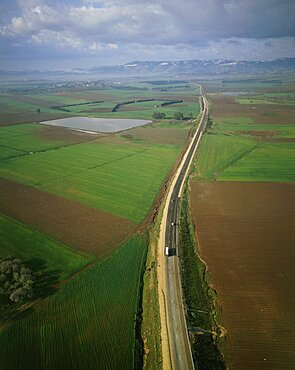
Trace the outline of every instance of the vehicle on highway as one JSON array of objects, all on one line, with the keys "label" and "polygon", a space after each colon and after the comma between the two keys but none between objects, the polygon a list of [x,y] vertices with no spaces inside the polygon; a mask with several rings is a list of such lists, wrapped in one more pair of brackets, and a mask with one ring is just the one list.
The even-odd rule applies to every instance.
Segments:
[{"label": "vehicle on highway", "polygon": [[168,256],[169,256],[169,248],[167,245],[165,248],[165,255]]}]

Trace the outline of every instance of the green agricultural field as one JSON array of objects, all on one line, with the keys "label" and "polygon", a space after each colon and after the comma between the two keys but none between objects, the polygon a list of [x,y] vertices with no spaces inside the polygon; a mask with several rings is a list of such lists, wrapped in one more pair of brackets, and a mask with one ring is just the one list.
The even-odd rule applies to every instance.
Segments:
[{"label": "green agricultural field", "polygon": [[[253,118],[240,116],[232,117],[220,117],[214,117],[212,126],[208,131],[201,144],[198,154],[198,159],[195,165],[198,173],[199,178],[208,179],[214,179],[225,181],[229,180],[234,181],[274,181],[287,182],[294,181],[295,177],[294,173],[295,165],[295,148],[294,144],[295,136],[295,124],[254,124]],[[294,94],[285,94],[266,93],[261,95],[262,98],[281,98],[286,96],[290,99],[294,98]],[[286,114],[290,111],[290,107],[286,107]],[[246,101],[247,98],[241,98],[240,100]]]},{"label": "green agricultural field", "polygon": [[31,152],[40,151],[59,147],[68,144],[68,141],[64,140],[54,140],[42,138],[41,132],[44,128],[43,126],[36,124],[24,124],[22,125],[18,125],[6,126],[0,127],[0,155],[1,159],[8,158],[14,156],[24,154]]},{"label": "green agricultural field", "polygon": [[21,320],[16,320],[5,326],[0,328],[0,345],[1,349],[0,364],[0,369],[19,369],[21,364],[22,370],[41,369],[55,370],[62,369],[133,369],[134,327],[138,301],[139,282],[147,245],[147,240],[145,236],[135,236],[121,247],[112,257],[90,268],[65,284],[52,296],[34,305],[33,311]]},{"label": "green agricultural field", "polygon": [[24,154],[25,152],[18,150],[1,146],[0,147],[0,160],[9,158],[19,156]]},{"label": "green agricultural field", "polygon": [[205,179],[211,178],[235,161],[242,157],[247,153],[248,153],[254,148],[254,144],[249,140],[242,138],[221,134],[207,134],[204,138],[198,151],[198,155],[196,163],[197,172],[199,177]]},{"label": "green agricultural field", "polygon": [[44,190],[78,201],[86,205],[119,215],[137,223],[143,220],[149,210],[156,195],[165,177],[171,168],[181,150],[181,145],[161,145],[129,142],[122,138],[113,143],[105,143],[98,140],[66,147],[62,149],[53,150],[14,158],[1,163],[0,175],[7,178],[26,184],[32,185]]},{"label": "green agricultural field", "polygon": [[[2,229],[0,238],[3,243],[3,255],[10,254],[35,263],[42,261],[45,271],[58,274],[57,282],[62,282],[52,294],[39,299],[20,315],[0,326],[0,369],[17,369],[21,363],[22,369],[132,369],[134,362],[136,312],[138,308],[140,282],[148,243],[146,235],[136,235],[116,249],[110,257],[94,262],[92,257],[81,254],[25,225],[3,216],[0,220]],[[165,121],[114,135],[78,143],[63,142],[63,134],[40,135],[41,125],[32,123],[0,128],[0,176],[21,183],[79,202],[90,207],[120,216],[139,224],[147,215],[165,179],[174,165],[187,138],[191,125],[188,121]],[[168,91],[103,89],[99,90],[67,92],[60,94],[27,94],[11,105],[9,123],[13,122],[14,114],[18,114],[18,123],[34,121],[21,121],[19,115],[30,113],[27,117],[44,117],[34,109],[39,106],[50,115],[88,115],[102,117],[111,113],[99,111],[112,108],[119,102],[131,99],[156,98],[161,102],[174,99],[183,99],[183,103],[161,108],[171,118],[176,111],[198,114],[197,89],[191,88],[189,92],[176,88]],[[135,103],[111,114],[115,117],[153,118],[154,104]],[[73,104],[103,99],[105,103],[69,107],[70,112],[61,112],[48,108],[52,105]],[[0,114],[0,120],[6,125],[6,120]],[[5,104],[16,97],[10,96]],[[91,265],[84,269],[91,261]]]},{"label": "green agricultural field", "polygon": [[276,146],[272,145],[259,147],[236,162],[226,168],[218,177],[219,180],[234,181],[267,181],[290,182],[295,181],[295,148]]},{"label": "green agricultural field", "polygon": [[294,170],[295,166],[295,147],[292,142],[285,142],[273,144],[265,142],[258,142],[255,138],[245,137],[241,135],[228,135],[221,133],[216,133],[212,134],[207,134],[204,138],[198,153],[197,161],[195,165],[197,170],[198,177],[204,179],[210,179],[214,178],[224,181],[279,181],[286,182],[295,180]]},{"label": "green agricultural field", "polygon": [[5,216],[0,214],[0,258],[2,258],[9,255],[27,261],[38,259],[42,265],[43,263],[46,271],[55,271],[58,276],[58,280],[63,280],[84,266],[91,261],[92,257],[72,249],[69,247],[35,230],[27,225],[11,219]]}]

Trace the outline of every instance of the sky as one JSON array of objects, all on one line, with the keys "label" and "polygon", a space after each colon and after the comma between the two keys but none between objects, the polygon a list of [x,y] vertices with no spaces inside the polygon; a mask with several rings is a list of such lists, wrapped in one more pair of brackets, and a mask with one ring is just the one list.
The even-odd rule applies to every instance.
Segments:
[{"label": "sky", "polygon": [[295,57],[295,0],[289,0],[119,0],[4,0],[0,1],[0,70],[33,69],[43,70],[58,69],[67,70],[105,65],[115,65],[140,60],[232,59],[241,60],[267,60],[285,57]]}]

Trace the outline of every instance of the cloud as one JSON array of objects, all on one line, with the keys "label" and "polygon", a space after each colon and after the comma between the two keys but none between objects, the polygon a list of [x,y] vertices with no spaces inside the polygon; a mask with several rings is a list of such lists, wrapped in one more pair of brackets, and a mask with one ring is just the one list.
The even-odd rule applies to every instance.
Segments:
[{"label": "cloud", "polygon": [[168,43],[182,42],[191,43],[196,42],[200,38],[207,40],[234,37],[262,38],[269,37],[295,36],[295,26],[294,21],[295,5],[294,1],[262,0],[237,0],[233,1],[211,0],[185,0],[181,2],[172,0],[152,1],[131,0],[111,1],[84,1],[80,6],[63,3],[48,4],[40,0],[19,0],[20,13],[19,17],[13,17],[10,23],[2,27],[2,34],[15,35],[37,31],[45,28],[75,33],[82,32],[86,37],[95,34],[100,38],[115,38],[119,40],[125,40],[129,37],[133,37],[144,43],[149,43],[153,41]]},{"label": "cloud", "polygon": [[[28,47],[34,44],[40,48],[51,46],[52,50],[66,48],[70,54],[74,49],[77,53],[102,56],[112,52],[116,59],[125,54],[127,49],[130,56],[142,49],[147,54],[163,55],[165,51],[169,52],[172,58],[178,56],[181,49],[187,55],[200,55],[201,50],[204,56],[211,52],[212,56],[223,53],[221,48],[225,46],[224,55],[236,55],[238,50],[246,57],[245,49],[251,58],[255,55],[259,58],[259,49],[256,45],[261,47],[261,58],[266,54],[277,54],[281,39],[281,54],[292,54],[291,50],[283,49],[294,43],[289,40],[295,37],[295,2],[287,0],[184,0],[106,0],[65,0],[61,2],[50,0],[20,0],[16,3],[4,0],[1,9],[0,40],[11,40],[11,44],[20,42]],[[134,45],[141,46],[133,51]]]}]

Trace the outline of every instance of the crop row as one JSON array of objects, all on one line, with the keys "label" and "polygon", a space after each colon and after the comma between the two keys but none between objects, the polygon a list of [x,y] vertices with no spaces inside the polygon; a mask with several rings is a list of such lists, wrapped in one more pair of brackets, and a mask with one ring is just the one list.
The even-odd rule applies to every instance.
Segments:
[{"label": "crop row", "polygon": [[119,249],[112,257],[83,272],[58,290],[54,295],[35,305],[33,312],[29,312],[22,320],[16,320],[0,332],[0,344],[1,350],[0,369],[19,369],[21,363],[22,370],[31,369],[131,369],[133,365],[134,331],[134,321],[137,307],[139,280],[146,248],[146,238],[142,236],[136,236]]}]

